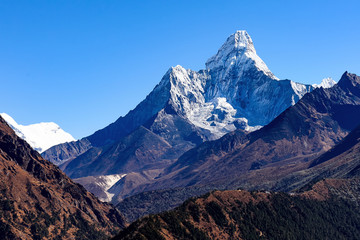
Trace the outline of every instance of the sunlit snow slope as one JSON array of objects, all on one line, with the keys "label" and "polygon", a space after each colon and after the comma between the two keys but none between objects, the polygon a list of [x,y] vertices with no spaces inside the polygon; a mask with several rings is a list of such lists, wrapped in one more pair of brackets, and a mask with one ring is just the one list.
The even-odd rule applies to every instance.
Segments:
[{"label": "sunlit snow slope", "polygon": [[60,128],[56,123],[50,122],[44,122],[35,124],[27,125],[21,125],[16,122],[12,117],[5,113],[0,114],[9,125],[15,132],[18,136],[28,142],[32,148],[36,149],[40,153],[55,145],[62,143],[68,142],[75,141],[75,140],[71,135]]}]

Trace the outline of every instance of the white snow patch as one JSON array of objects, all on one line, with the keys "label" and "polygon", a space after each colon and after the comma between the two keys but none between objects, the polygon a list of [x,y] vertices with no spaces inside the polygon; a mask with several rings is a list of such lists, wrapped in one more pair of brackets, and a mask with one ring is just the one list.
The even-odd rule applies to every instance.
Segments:
[{"label": "white snow patch", "polygon": [[20,138],[24,139],[29,145],[40,153],[55,145],[62,143],[68,142],[75,141],[75,140],[71,135],[60,128],[56,123],[52,122],[44,122],[35,124],[27,125],[21,125],[16,122],[12,117],[5,113],[0,113],[1,117],[4,119]]},{"label": "white snow patch", "polygon": [[106,202],[110,202],[114,196],[114,194],[113,193],[109,193],[108,190],[116,183],[121,179],[127,175],[125,174],[116,174],[112,175],[106,175],[95,177],[97,178],[96,182],[93,183],[96,184],[104,190],[104,191],[107,196],[107,198],[98,198],[102,201]]}]

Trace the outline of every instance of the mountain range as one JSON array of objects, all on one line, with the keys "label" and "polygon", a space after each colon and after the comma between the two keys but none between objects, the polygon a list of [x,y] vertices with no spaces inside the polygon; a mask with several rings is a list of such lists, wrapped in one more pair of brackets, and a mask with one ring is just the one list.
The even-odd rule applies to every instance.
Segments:
[{"label": "mountain range", "polygon": [[[288,167],[292,172],[295,167],[303,167],[302,163],[306,163],[328,150],[340,141],[360,123],[360,78],[356,75],[345,72],[336,86],[327,89],[319,88],[304,96],[299,102],[282,113],[267,125],[256,131],[249,133],[239,130],[229,134],[217,141],[205,143],[189,151],[183,155],[174,163],[163,171],[163,176],[171,175],[163,180],[166,184],[174,187],[194,185],[208,182],[225,181],[233,174],[232,180],[245,178],[248,185],[252,176],[246,174],[254,172],[254,182],[257,186],[265,180],[258,176],[267,171],[272,171],[271,178],[278,178],[280,174],[285,174]],[[157,185],[161,184],[158,179]]]},{"label": "mountain range", "polygon": [[[319,170],[314,174],[315,169],[321,167],[321,163],[325,164],[322,169],[329,170],[323,177],[331,177],[331,173],[335,168],[342,169],[349,160],[343,160],[339,162],[326,160],[328,155],[327,151],[334,152],[332,147],[346,149],[340,145],[336,147],[351,131],[355,131],[360,122],[360,77],[349,73],[345,72],[338,83],[330,89],[319,88],[307,94],[293,106],[287,109],[267,125],[260,129],[250,133],[239,130],[232,132],[217,140],[206,142],[186,152],[176,161],[164,170],[156,179],[132,189],[130,192],[126,189],[122,191],[129,196],[140,193],[119,203],[118,209],[128,208],[124,214],[136,212],[141,208],[144,213],[158,212],[154,206],[162,205],[160,209],[164,210],[164,204],[169,207],[174,206],[174,202],[181,202],[192,196],[196,196],[207,192],[209,188],[216,189],[272,189],[280,191],[291,191],[307,184],[317,176],[321,176]],[[164,203],[161,199],[170,191],[177,198],[169,199]],[[152,199],[152,205],[148,207],[143,207],[148,204],[143,202],[143,198]],[[304,180],[305,172],[309,174],[307,181]],[[351,166],[356,167],[356,157]],[[113,198],[122,201],[122,196]],[[176,189],[181,195],[172,192]],[[333,162],[333,166],[327,165]],[[195,186],[197,191],[193,191]]]},{"label": "mountain range", "polygon": [[111,192],[119,197],[124,196],[136,185],[143,184],[152,180],[173,163],[185,152],[206,141],[218,139],[224,135],[237,129],[245,131],[253,131],[267,124],[288,107],[293,105],[307,93],[318,87],[331,87],[335,82],[331,79],[325,79],[320,85],[314,86],[297,83],[290,80],[280,80],[274,76],[257,54],[252,40],[246,31],[238,31],[229,37],[215,55],[206,62],[206,69],[198,71],[187,70],[180,66],[170,68],[152,92],[134,109],[108,126],[76,142],[61,144],[53,147],[43,153],[43,157],[59,165],[61,169],[71,177],[78,179],[87,187],[87,183],[80,178],[92,176],[104,176],[118,174],[127,174],[111,191],[118,189],[124,189],[124,193]]},{"label": "mountain range", "polygon": [[[169,69],[151,93],[131,111],[108,126],[85,138],[74,141],[54,123],[44,123],[27,126],[18,125],[7,113],[0,116],[0,235],[5,239],[107,239],[120,232],[114,239],[296,239],[300,236],[305,239],[358,239],[360,219],[360,77],[346,71],[337,83],[328,77],[319,84],[309,85],[278,79],[256,53],[252,39],[245,31],[238,31],[229,37],[215,55],[206,62],[206,70],[194,71],[178,66]],[[64,138],[69,142],[58,144],[39,154],[45,147],[44,143],[52,144]]]}]

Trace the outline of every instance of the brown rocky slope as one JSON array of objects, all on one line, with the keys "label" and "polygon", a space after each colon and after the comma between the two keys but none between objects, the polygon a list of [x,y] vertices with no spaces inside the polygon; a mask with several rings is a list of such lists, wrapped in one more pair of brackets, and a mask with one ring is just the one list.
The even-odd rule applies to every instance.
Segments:
[{"label": "brown rocky slope", "polygon": [[313,184],[322,179],[327,178],[338,178],[343,179],[360,178],[360,125],[351,132],[338,144],[322,155],[311,162],[310,163],[308,168],[295,172],[278,181],[274,189],[279,190],[291,191],[295,189],[303,188]]},{"label": "brown rocky slope", "polygon": [[121,214],[110,205],[101,202],[80,185],[75,183],[50,162],[45,160],[24,141],[16,136],[12,129],[0,117],[0,236],[4,239],[105,239],[125,226],[125,222]]}]

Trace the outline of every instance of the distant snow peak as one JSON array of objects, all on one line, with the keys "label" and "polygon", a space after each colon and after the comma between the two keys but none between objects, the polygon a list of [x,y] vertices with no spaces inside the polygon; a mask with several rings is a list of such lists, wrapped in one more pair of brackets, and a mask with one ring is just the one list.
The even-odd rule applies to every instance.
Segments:
[{"label": "distant snow peak", "polygon": [[311,85],[315,88],[319,88],[321,87],[326,88],[330,88],[332,87],[337,83],[330,77],[326,78],[324,78],[320,84],[315,84]]},{"label": "distant snow peak", "polygon": [[75,141],[75,140],[71,135],[60,128],[56,123],[50,122],[44,122],[36,124],[26,125],[21,125],[16,122],[12,117],[5,113],[0,113],[1,117],[5,120],[18,136],[28,142],[30,146],[40,153],[55,145],[62,143],[68,142]]},{"label": "distant snow peak", "polygon": [[208,70],[212,70],[220,68],[225,69],[225,73],[230,72],[234,67],[239,68],[238,75],[240,76],[244,72],[255,67],[269,77],[275,80],[279,80],[268,68],[262,60],[257,54],[252,40],[249,34],[245,31],[237,31],[229,37],[219,50],[216,55],[210,58],[206,63],[206,67]]}]

